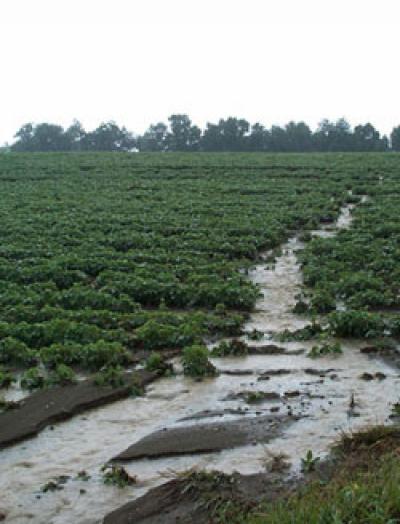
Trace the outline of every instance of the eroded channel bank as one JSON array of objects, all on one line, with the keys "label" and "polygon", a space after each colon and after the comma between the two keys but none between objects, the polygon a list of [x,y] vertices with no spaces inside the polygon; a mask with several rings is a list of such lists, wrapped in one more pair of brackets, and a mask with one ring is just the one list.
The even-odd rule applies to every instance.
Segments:
[{"label": "eroded channel bank", "polygon": [[[178,471],[192,466],[246,474],[263,471],[266,452],[284,452],[292,464],[292,473],[298,472],[301,458],[309,448],[317,455],[325,454],[336,435],[341,431],[371,423],[385,422],[393,402],[397,401],[398,372],[383,362],[360,353],[361,341],[344,341],[342,355],[337,358],[325,357],[314,360],[306,357],[312,343],[284,343],[286,351],[273,354],[250,355],[244,358],[212,359],[222,373],[217,378],[196,382],[179,375],[174,378],[166,378],[149,386],[146,397],[120,401],[44,430],[38,437],[0,452],[1,492],[0,510],[7,514],[7,522],[64,524],[72,522],[87,524],[101,522],[105,514],[164,482],[165,473],[171,469]],[[249,275],[261,288],[263,295],[246,329],[256,328],[264,332],[299,329],[309,321],[291,312],[302,283],[301,272],[296,259],[296,250],[303,248],[296,236],[284,245],[274,267],[257,266]],[[259,439],[227,442],[227,449],[201,449],[202,453],[178,453],[176,436],[180,430],[190,438],[190,425],[201,431],[201,424],[243,426],[263,417],[270,421],[285,419],[285,424]],[[152,459],[140,457],[123,462],[128,472],[138,476],[137,486],[123,489],[103,485],[100,468],[106,462],[122,453],[133,445],[139,446],[159,436],[164,427],[174,429],[163,432],[163,453],[157,453],[156,440],[150,448]],[[60,491],[41,493],[39,488],[60,474],[69,477]],[[249,404],[241,393],[259,391],[266,393],[262,401]],[[342,211],[336,227],[347,227],[352,219],[348,205]],[[81,469],[91,476],[88,481],[74,480]],[[367,382],[359,378],[364,372],[379,377]],[[272,343],[267,334],[257,345]],[[323,229],[313,234],[327,235],[334,232]],[[351,398],[356,405],[350,407]]]}]

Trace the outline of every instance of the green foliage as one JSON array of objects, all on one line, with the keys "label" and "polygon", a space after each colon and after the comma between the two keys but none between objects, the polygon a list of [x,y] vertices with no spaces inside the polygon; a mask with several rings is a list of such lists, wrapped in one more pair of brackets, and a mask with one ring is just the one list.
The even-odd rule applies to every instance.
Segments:
[{"label": "green foliage", "polygon": [[330,332],[335,336],[342,337],[368,338],[379,337],[383,335],[385,330],[385,323],[380,315],[361,311],[343,311],[339,312],[335,312],[329,315],[328,319]]},{"label": "green foliage", "polygon": [[[391,315],[387,321],[386,321],[388,329],[392,337],[397,337],[397,339],[400,335],[400,315]],[[390,344],[393,346],[394,343],[393,340],[386,340],[386,344]]]},{"label": "green foliage", "polygon": [[311,241],[312,237],[311,232],[306,230],[299,234],[298,239],[302,242],[306,242],[304,243]]},{"label": "green foliage", "polygon": [[262,340],[264,336],[264,333],[261,331],[254,328],[252,331],[248,332],[245,333],[247,337],[251,340],[258,341]]},{"label": "green foliage", "polygon": [[246,391],[241,395],[247,404],[256,404],[266,399],[270,399],[274,396],[267,392],[259,391]]},{"label": "green foliage", "polygon": [[137,384],[133,384],[130,388],[130,396],[134,398],[143,396],[145,391],[143,387]]},{"label": "green foliage", "polygon": [[83,347],[81,353],[82,356],[81,365],[89,369],[98,369],[104,366],[109,366],[122,364],[126,364],[130,361],[129,356],[123,346],[117,342],[108,342],[100,340],[97,342]]},{"label": "green foliage", "polygon": [[97,370],[105,366],[122,365],[128,363],[130,359],[128,353],[119,342],[107,342],[101,339],[95,343],[84,345],[75,344],[61,345],[54,345],[47,348],[43,348],[40,352],[40,357],[45,365],[52,368],[62,363],[69,365],[76,365],[89,370]]},{"label": "green foliage", "polygon": [[145,369],[151,372],[155,372],[160,375],[173,374],[173,365],[166,363],[161,354],[156,352],[152,352],[147,359],[145,363]]},{"label": "green foliage", "polygon": [[[0,148],[0,153],[10,151],[36,152],[41,151],[130,151],[135,147],[141,152],[182,152],[205,151],[233,152],[250,151],[270,152],[353,151],[386,151],[390,148],[387,136],[381,136],[371,123],[357,125],[353,130],[348,122],[342,118],[335,122],[325,119],[321,121],[317,130],[313,133],[307,123],[291,121],[283,127],[275,125],[268,129],[259,123],[250,124],[246,119],[233,117],[222,118],[216,123],[208,123],[204,130],[193,124],[187,114],[174,114],[168,117],[169,125],[161,122],[151,125],[143,135],[136,137],[124,127],[120,128],[116,123],[112,121],[100,124],[95,130],[87,133],[77,120],[67,130],[58,124],[42,123],[36,124],[28,123],[22,126],[15,135],[17,140],[11,147]],[[391,134],[391,145],[394,151],[400,150],[399,128],[395,127]]]},{"label": "green foliage", "polygon": [[182,361],[184,374],[188,376],[195,377],[215,376],[217,373],[216,369],[213,364],[209,361],[208,357],[209,353],[207,347],[199,345],[185,347],[182,353]]},{"label": "green foliage", "polygon": [[45,387],[46,383],[46,376],[43,370],[37,367],[32,367],[24,372],[21,378],[20,382],[21,388],[30,390],[39,389]]},{"label": "green foliage", "polygon": [[[347,460],[345,453],[344,459],[336,464],[330,478],[312,481],[288,496],[265,502],[258,506],[247,516],[243,514],[241,522],[249,524],[346,524],[350,523],[387,524],[397,524],[400,511],[400,465],[398,444],[394,449],[389,439],[398,440],[398,429],[386,428],[384,433],[378,428],[373,428],[364,434],[355,435],[360,444],[354,451]],[[306,464],[313,462],[314,456],[305,457]],[[375,439],[374,434],[379,435],[379,440]]]},{"label": "green foliage", "polygon": [[128,486],[133,485],[137,483],[137,477],[129,475],[123,467],[112,464],[105,464],[101,469],[104,484],[109,485],[115,486],[119,488],[124,488]]},{"label": "green foliage", "polygon": [[318,322],[314,321],[312,323],[308,324],[303,328],[293,331],[286,330],[275,335],[274,338],[278,341],[282,342],[299,341],[306,341],[321,337],[324,333],[324,328]]},{"label": "green foliage", "polygon": [[391,134],[390,139],[391,137],[391,144],[394,151],[400,151],[400,126],[396,126],[392,131]]},{"label": "green foliage", "polygon": [[238,339],[231,339],[233,340],[223,341],[217,346],[212,349],[211,355],[215,357],[234,356],[246,356],[248,353],[248,347],[246,343]]},{"label": "green foliage", "polygon": [[336,298],[334,294],[332,294],[330,290],[321,288],[317,288],[314,292],[311,299],[310,304],[310,309],[318,313],[325,314],[335,310],[336,308]]},{"label": "green foliage", "polygon": [[296,303],[292,310],[294,314],[303,315],[309,312],[309,304],[302,299],[298,299]]},{"label": "green foliage", "polygon": [[225,315],[227,312],[225,304],[218,303],[215,307],[215,313],[218,315]]},{"label": "green foliage", "polygon": [[101,370],[95,375],[94,379],[94,383],[98,386],[106,386],[114,388],[118,388],[124,386],[125,383],[123,369],[119,366],[107,366]]},{"label": "green foliage", "polygon": [[311,358],[317,358],[329,355],[337,356],[343,353],[343,351],[339,342],[330,343],[326,341],[318,345],[313,346],[311,350],[307,356]]},{"label": "green foliage", "polygon": [[163,364],[163,360],[161,354],[156,352],[152,352],[146,361],[145,368],[146,370],[151,371],[157,371],[162,368]]},{"label": "green foliage", "polygon": [[27,366],[31,365],[35,363],[35,355],[33,351],[29,349],[25,343],[18,340],[12,337],[4,337],[0,342],[0,363],[9,364],[13,364],[23,366]]},{"label": "green foliage", "polygon": [[[338,320],[338,329],[343,332],[343,336],[355,336],[368,337],[382,334],[385,328],[380,320],[371,316],[367,318],[366,313],[380,312],[387,325],[391,324],[391,311],[397,311],[400,307],[400,296],[398,282],[400,274],[399,258],[400,250],[400,221],[398,212],[399,200],[399,180],[392,168],[387,169],[382,165],[382,170],[369,168],[375,172],[376,180],[364,180],[362,184],[356,184],[353,188],[353,194],[345,196],[347,201],[356,202],[357,206],[352,214],[353,220],[350,227],[341,231],[334,238],[314,238],[300,255],[302,263],[305,283],[311,293],[311,305],[313,310],[319,313],[328,313],[334,310],[336,302],[352,317],[350,325],[344,326],[344,317]],[[368,200],[361,202],[360,194],[368,194]],[[393,333],[397,328],[393,323]]]},{"label": "green foliage", "polygon": [[59,364],[49,375],[47,380],[47,384],[52,386],[56,385],[63,386],[75,383],[76,381],[76,376],[72,368],[64,364]]},{"label": "green foliage", "polygon": [[320,461],[320,457],[315,457],[313,454],[312,450],[308,450],[305,457],[301,459],[301,468],[304,473],[308,473],[314,471],[318,462]]},{"label": "green foliage", "polygon": [[392,406],[392,410],[391,414],[392,418],[395,417],[395,418],[400,417],[400,403],[396,403]]},{"label": "green foliage", "polygon": [[50,492],[59,491],[64,489],[64,486],[70,478],[69,476],[65,475],[61,475],[52,480],[48,481],[46,484],[41,487],[41,492],[44,493]]},{"label": "green foliage", "polygon": [[13,384],[16,380],[12,373],[11,373],[2,367],[0,365],[0,389],[3,388],[7,388]]},{"label": "green foliage", "polygon": [[138,342],[146,349],[159,349],[177,346],[178,336],[178,330],[176,327],[159,323],[154,320],[150,320],[144,324],[144,325],[137,329],[135,334]]}]

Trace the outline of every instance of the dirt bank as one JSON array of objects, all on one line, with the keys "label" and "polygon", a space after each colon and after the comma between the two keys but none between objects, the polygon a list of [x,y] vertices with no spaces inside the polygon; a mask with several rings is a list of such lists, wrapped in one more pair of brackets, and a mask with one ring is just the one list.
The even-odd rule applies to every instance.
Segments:
[{"label": "dirt bank", "polygon": [[126,461],[144,458],[156,458],[164,456],[168,456],[214,452],[246,445],[268,442],[269,440],[278,436],[282,429],[296,418],[279,415],[269,415],[235,420],[168,428],[157,431],[140,440],[115,457],[114,461]]},{"label": "dirt bank", "polygon": [[11,445],[38,434],[41,430],[50,425],[67,419],[86,410],[100,406],[128,397],[131,393],[133,386],[142,388],[157,378],[157,374],[141,370],[130,373],[126,373],[124,377],[124,386],[116,388],[96,386],[92,380],[87,380],[77,384],[62,387],[58,387],[39,391],[20,401],[15,409],[0,414],[0,449]]},{"label": "dirt bank", "polygon": [[[284,482],[279,474],[257,474],[245,476],[236,473],[232,475],[225,475],[219,472],[213,471],[207,473],[193,470],[180,478],[174,479],[150,491],[142,497],[127,504],[106,516],[103,523],[108,524],[174,524],[178,522],[184,524],[205,524],[211,522],[213,512],[217,506],[229,503],[232,512],[238,508],[242,511],[248,511],[255,507],[261,498],[267,493],[269,500],[273,500],[289,490],[293,482]],[[225,517],[229,519],[229,512]]]}]

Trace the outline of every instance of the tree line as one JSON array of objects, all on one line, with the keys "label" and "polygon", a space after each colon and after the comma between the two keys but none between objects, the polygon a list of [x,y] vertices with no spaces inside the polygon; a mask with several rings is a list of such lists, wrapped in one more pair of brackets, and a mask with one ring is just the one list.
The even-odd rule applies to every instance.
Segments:
[{"label": "tree line", "polygon": [[212,152],[360,152],[400,151],[400,126],[394,128],[390,136],[382,135],[370,122],[353,127],[343,118],[336,121],[322,120],[314,132],[305,122],[290,122],[284,126],[273,126],[269,129],[259,123],[251,124],[246,120],[233,117],[222,119],[217,123],[208,123],[203,130],[196,126],[186,114],[173,114],[168,119],[168,124],[161,122],[151,125],[143,135],[136,135],[112,121],[103,123],[93,131],[87,132],[78,120],[66,129],[59,125],[46,123],[35,124],[29,123],[21,127],[15,136],[15,141],[10,147],[11,151],[23,152],[70,151],[90,151],[191,152],[199,151]]}]

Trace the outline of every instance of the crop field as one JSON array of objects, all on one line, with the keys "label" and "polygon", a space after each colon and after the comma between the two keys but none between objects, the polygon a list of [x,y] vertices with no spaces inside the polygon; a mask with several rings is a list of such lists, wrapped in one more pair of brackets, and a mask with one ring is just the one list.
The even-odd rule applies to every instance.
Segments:
[{"label": "crop field", "polygon": [[[115,402],[116,412],[108,411],[110,419],[123,418],[124,408],[116,402],[129,397],[145,436],[161,428],[147,418],[149,408],[160,418],[169,410],[155,395],[147,404],[139,404],[148,384],[160,382],[159,388],[174,391],[169,379],[193,391],[200,412],[210,410],[222,400],[250,404],[291,398],[324,399],[320,391],[301,390],[303,375],[296,384],[291,377],[300,371],[324,377],[321,370],[306,362],[317,361],[333,372],[331,358],[351,367],[351,385],[344,382],[350,377],[333,375],[330,384],[337,379],[338,397],[351,394],[350,409],[356,391],[365,394],[364,380],[358,381],[358,365],[379,393],[378,377],[395,399],[397,377],[359,352],[366,346],[398,366],[397,350],[400,336],[400,155],[395,153],[347,154],[235,154],[13,153],[0,156],[0,449],[24,443],[50,425],[71,417],[60,440],[74,444],[71,426],[79,413]],[[121,453],[130,443],[128,429],[100,460],[117,456],[142,457],[137,449]],[[113,469],[105,475],[108,484],[135,484],[124,469]],[[38,507],[34,522],[53,522],[51,503]],[[0,466],[15,472],[14,457],[0,450]],[[170,408],[174,420],[192,413],[183,402]],[[117,503],[97,490],[95,499],[104,499],[103,515]],[[235,447],[248,445],[247,429],[235,420],[241,437]],[[273,392],[254,388],[254,382],[278,384]],[[381,398],[375,397],[368,413],[360,413],[369,422]],[[13,507],[13,483],[0,485],[9,495],[9,508]],[[94,421],[95,410],[86,430],[102,437]],[[27,485],[22,505],[31,506],[31,488]],[[64,522],[79,522],[83,514],[66,514]],[[261,375],[243,388],[244,375]],[[330,438],[334,421],[320,428]],[[232,364],[231,359],[247,359],[245,364]],[[273,437],[260,432],[260,443]],[[312,453],[303,463],[314,466]],[[90,455],[79,447],[75,456]],[[340,404],[346,417],[347,399]],[[299,365],[282,358],[298,358]],[[16,513],[14,522],[26,522]],[[99,522],[99,515],[84,522]],[[330,389],[324,395],[336,398]]]},{"label": "crop field", "polygon": [[254,307],[258,291],[246,278],[243,270],[252,265],[261,251],[276,248],[295,230],[312,229],[321,219],[335,218],[350,189],[357,193],[367,194],[372,198],[357,214],[354,229],[332,240],[314,240],[305,252],[305,282],[311,287],[316,310],[334,310],[336,298],[343,298],[352,309],[394,307],[399,304],[399,237],[397,155],[344,156],[182,155],[38,155],[5,156],[0,162],[0,203],[1,225],[0,265],[1,289],[0,360],[3,364],[28,367],[41,363],[50,368],[60,363],[94,371],[107,364],[127,364],[132,353],[141,349],[180,348],[216,334],[238,334],[245,314]]},{"label": "crop field", "polygon": [[340,302],[346,311],[333,317],[339,336],[381,336],[388,332],[397,337],[400,333],[399,318],[400,308],[400,217],[398,212],[400,203],[400,181],[397,171],[381,172],[382,179],[378,185],[363,181],[353,189],[358,193],[365,195],[366,200],[354,213],[354,220],[351,228],[330,239],[315,240],[308,245],[301,255],[305,285],[311,290],[311,303],[316,311],[322,313],[334,311]]}]

